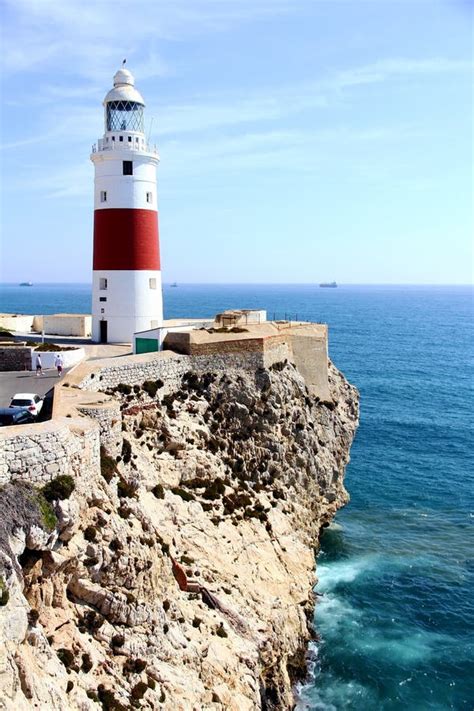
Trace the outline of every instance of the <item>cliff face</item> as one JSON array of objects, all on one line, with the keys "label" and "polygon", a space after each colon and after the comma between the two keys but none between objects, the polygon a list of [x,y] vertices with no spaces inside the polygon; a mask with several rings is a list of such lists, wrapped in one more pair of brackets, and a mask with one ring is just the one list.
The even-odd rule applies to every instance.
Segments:
[{"label": "cliff face", "polygon": [[[0,708],[11,709],[122,709],[213,710],[289,709],[293,706],[292,682],[305,671],[305,655],[313,609],[314,551],[320,530],[348,498],[342,482],[358,417],[358,393],[332,365],[330,369],[331,404],[319,402],[310,396],[301,376],[292,364],[279,364],[255,374],[231,369],[224,375],[187,373],[178,392],[161,398],[151,383],[114,393],[122,402],[122,438],[116,451],[102,452],[101,471],[94,476],[77,477],[71,496],[58,501],[48,492],[58,520],[55,530],[49,530],[44,516],[51,512],[34,490],[22,484],[9,484],[4,492],[0,578],[8,600],[0,608]],[[18,518],[19,504],[28,514]]]}]

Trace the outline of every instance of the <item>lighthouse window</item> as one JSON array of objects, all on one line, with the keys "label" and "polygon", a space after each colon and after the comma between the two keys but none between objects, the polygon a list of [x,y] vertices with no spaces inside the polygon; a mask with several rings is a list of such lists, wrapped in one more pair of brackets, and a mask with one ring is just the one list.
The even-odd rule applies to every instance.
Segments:
[{"label": "lighthouse window", "polygon": [[123,161],[123,175],[133,175],[133,162],[131,161]]},{"label": "lighthouse window", "polygon": [[152,289],[156,289],[156,278],[149,278],[149,288]]},{"label": "lighthouse window", "polygon": [[119,139],[120,142],[123,142],[123,136],[120,136]]},{"label": "lighthouse window", "polygon": [[132,137],[130,136],[128,136],[128,141],[129,143],[132,142]]},{"label": "lighthouse window", "polygon": [[107,200],[107,192],[105,191],[101,191],[100,196],[101,202],[106,202]]},{"label": "lighthouse window", "polygon": [[99,301],[101,302],[105,302],[107,301],[107,297],[99,297]]},{"label": "lighthouse window", "polygon": [[107,288],[107,278],[100,278],[99,281],[99,289],[102,290],[106,290]]},{"label": "lighthouse window", "polygon": [[152,201],[152,194],[151,192],[147,192],[146,195],[146,199],[147,203],[151,203]]}]

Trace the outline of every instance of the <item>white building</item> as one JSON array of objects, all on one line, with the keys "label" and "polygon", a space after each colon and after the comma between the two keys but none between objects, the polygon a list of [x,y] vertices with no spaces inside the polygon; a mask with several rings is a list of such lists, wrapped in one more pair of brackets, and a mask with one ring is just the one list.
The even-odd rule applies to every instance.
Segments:
[{"label": "white building", "polygon": [[101,342],[131,342],[134,332],[161,326],[163,317],[158,225],[156,168],[160,159],[156,149],[147,144],[144,129],[144,100],[134,85],[134,78],[130,72],[122,67],[114,76],[114,86],[104,98],[105,128],[103,137],[93,147],[91,157],[95,169],[92,330],[92,339]]}]

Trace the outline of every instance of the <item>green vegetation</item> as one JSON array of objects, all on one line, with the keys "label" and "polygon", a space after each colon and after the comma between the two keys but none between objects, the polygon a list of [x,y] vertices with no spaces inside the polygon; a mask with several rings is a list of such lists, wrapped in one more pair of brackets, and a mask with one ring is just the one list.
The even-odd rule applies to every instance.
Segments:
[{"label": "green vegetation", "polygon": [[123,462],[126,464],[130,462],[131,461],[132,451],[131,445],[129,441],[127,439],[123,439],[122,449],[121,454],[122,454]]},{"label": "green vegetation", "polygon": [[210,483],[206,489],[203,494],[203,498],[210,500],[214,500],[220,498],[225,492],[225,484],[223,480],[219,476],[215,480]]},{"label": "green vegetation", "polygon": [[57,518],[53,508],[50,503],[46,499],[41,491],[39,491],[37,501],[38,507],[40,511],[42,522],[47,531],[52,531],[56,526],[57,522]]},{"label": "green vegetation", "polygon": [[74,653],[70,650],[66,648],[62,648],[57,651],[57,655],[59,659],[63,664],[67,668],[71,667],[74,661]]},{"label": "green vegetation", "polygon": [[108,454],[106,449],[102,445],[100,448],[100,464],[101,474],[108,484],[117,472],[116,461]]},{"label": "green vegetation", "polygon": [[73,478],[69,475],[60,475],[51,481],[42,488],[42,493],[46,500],[50,502],[54,500],[61,500],[68,499],[74,490],[75,488],[75,483]]},{"label": "green vegetation", "polygon": [[93,526],[89,525],[84,531],[83,533],[84,537],[88,542],[92,542],[96,541],[97,537],[97,529]]},{"label": "green vegetation", "polygon": [[160,381],[146,380],[142,386],[144,391],[153,399],[156,395],[157,391],[163,384],[161,380]]},{"label": "green vegetation", "polygon": [[116,634],[112,636],[111,641],[111,646],[114,648],[119,648],[123,646],[125,642],[125,638],[124,635],[120,634]]},{"label": "green vegetation", "polygon": [[117,492],[119,497],[124,498],[135,498],[136,496],[138,485],[135,483],[130,483],[126,481],[123,477],[121,477],[117,485]]},{"label": "green vegetation", "polygon": [[132,688],[131,693],[131,698],[135,700],[139,700],[142,699],[149,687],[147,683],[140,681],[142,682],[139,682]]},{"label": "green vegetation", "polygon": [[145,660],[138,658],[133,659],[127,659],[123,667],[123,671],[127,674],[130,673],[139,674],[143,672],[147,666],[147,662]]},{"label": "green vegetation", "polygon": [[71,346],[63,346],[53,343],[46,343],[36,344],[35,352],[56,352],[77,350],[77,347]]},{"label": "green vegetation", "polygon": [[125,395],[129,395],[132,391],[132,387],[130,385],[122,383],[120,383],[115,387],[115,391]]},{"label": "green vegetation", "polygon": [[93,665],[92,660],[89,654],[88,653],[84,653],[83,655],[82,653],[82,662],[81,669],[86,673],[87,673],[92,669]]},{"label": "green vegetation", "polygon": [[185,501],[190,501],[195,500],[196,497],[190,492],[180,487],[173,487],[171,490],[174,494],[179,496]]},{"label": "green vegetation", "polygon": [[9,600],[9,591],[5,581],[3,577],[0,577],[0,606],[6,606]]},{"label": "green vegetation", "polygon": [[151,490],[155,497],[159,499],[163,499],[164,497],[164,489],[162,485],[158,484],[151,489],[153,490]]}]

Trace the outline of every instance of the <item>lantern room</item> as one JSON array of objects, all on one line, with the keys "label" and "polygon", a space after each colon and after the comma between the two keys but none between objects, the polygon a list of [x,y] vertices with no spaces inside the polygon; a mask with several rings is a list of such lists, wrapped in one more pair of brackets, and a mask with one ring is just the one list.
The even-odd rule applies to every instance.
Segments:
[{"label": "lantern room", "polygon": [[144,133],[144,112],[145,104],[141,95],[136,89],[134,85],[134,78],[131,72],[122,67],[114,76],[114,87],[109,91],[104,100],[105,114],[105,132],[117,132],[124,131],[136,133]]}]

